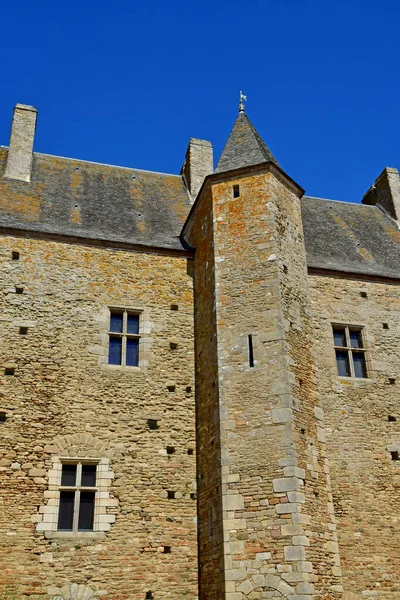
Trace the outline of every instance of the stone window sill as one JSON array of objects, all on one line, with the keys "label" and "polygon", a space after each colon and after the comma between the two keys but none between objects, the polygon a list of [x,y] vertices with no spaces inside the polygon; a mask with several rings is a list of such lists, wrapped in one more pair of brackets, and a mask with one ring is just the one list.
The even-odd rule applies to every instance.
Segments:
[{"label": "stone window sill", "polygon": [[45,531],[44,534],[46,539],[70,540],[76,543],[84,544],[85,543],[89,543],[94,540],[101,540],[105,539],[105,532],[103,531],[79,532],[55,531]]},{"label": "stone window sill", "polygon": [[346,383],[375,383],[375,380],[370,378],[347,377],[345,376],[337,376],[338,381],[340,382],[342,381]]},{"label": "stone window sill", "polygon": [[134,373],[138,373],[142,372],[143,368],[144,367],[138,366],[134,366],[116,365],[112,365],[107,363],[102,365],[103,368],[108,369],[112,371],[120,371]]}]

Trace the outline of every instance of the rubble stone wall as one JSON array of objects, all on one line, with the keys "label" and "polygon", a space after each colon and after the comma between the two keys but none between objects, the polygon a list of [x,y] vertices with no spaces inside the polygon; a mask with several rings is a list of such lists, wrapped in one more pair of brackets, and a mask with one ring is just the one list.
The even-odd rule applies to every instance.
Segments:
[{"label": "rubble stone wall", "polygon": [[[69,598],[72,592],[132,600],[197,597],[196,464],[193,355],[193,311],[190,261],[183,257],[124,251],[4,235],[0,242],[1,293],[0,326],[1,345],[0,400],[0,595],[21,598],[34,596]],[[57,503],[57,471],[60,458],[72,456],[99,460],[98,479],[100,491],[96,503],[95,532],[64,536],[55,530]],[[136,368],[111,367],[107,363],[109,306],[141,310],[141,366]]]},{"label": "rubble stone wall", "polygon": [[[318,384],[325,416],[328,454],[330,465],[335,513],[337,521],[339,544],[342,565],[344,589],[356,598],[378,598],[394,600],[400,596],[399,525],[399,504],[400,460],[396,460],[396,451],[400,451],[400,347],[400,288],[398,284],[344,277],[323,276],[314,274],[309,277],[312,305],[314,336],[318,370]],[[332,323],[362,326],[367,355],[367,379],[338,378],[332,335]]]}]

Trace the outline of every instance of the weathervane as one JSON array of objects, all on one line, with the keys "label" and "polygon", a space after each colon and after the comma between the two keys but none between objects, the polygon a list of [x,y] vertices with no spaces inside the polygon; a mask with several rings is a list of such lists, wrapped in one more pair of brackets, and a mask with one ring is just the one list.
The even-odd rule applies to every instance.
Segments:
[{"label": "weathervane", "polygon": [[245,112],[245,104],[244,104],[247,100],[247,96],[242,93],[242,91],[240,91],[239,104],[239,113],[244,112]]}]

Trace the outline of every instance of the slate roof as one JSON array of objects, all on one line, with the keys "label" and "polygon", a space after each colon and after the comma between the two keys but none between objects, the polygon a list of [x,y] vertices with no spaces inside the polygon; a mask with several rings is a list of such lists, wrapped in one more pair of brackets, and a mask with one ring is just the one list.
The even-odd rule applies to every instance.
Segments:
[{"label": "slate roof", "polygon": [[342,202],[310,197],[302,197],[302,214],[308,267],[369,275],[376,275],[394,278],[400,278],[400,231],[395,224],[379,207],[352,203]]},{"label": "slate roof", "polygon": [[188,195],[181,177],[177,175],[171,175],[118,167],[34,153],[31,184],[3,178],[8,148],[0,148],[0,227],[29,230],[92,239],[159,247],[174,250],[183,250],[179,236],[190,207]]},{"label": "slate roof", "polygon": [[269,161],[278,164],[276,160],[255,129],[248,117],[244,112],[240,112],[224,148],[215,171],[217,173],[254,165]]},{"label": "slate roof", "polygon": [[[63,235],[109,242],[125,243],[176,251],[183,249],[180,239],[181,230],[190,209],[190,203],[181,176],[124,168],[34,153],[32,183],[27,183],[3,178],[7,149],[0,147],[0,227]],[[400,232],[395,223],[376,206],[341,202],[305,196],[301,201],[308,267],[369,275],[376,275],[400,279]]]}]

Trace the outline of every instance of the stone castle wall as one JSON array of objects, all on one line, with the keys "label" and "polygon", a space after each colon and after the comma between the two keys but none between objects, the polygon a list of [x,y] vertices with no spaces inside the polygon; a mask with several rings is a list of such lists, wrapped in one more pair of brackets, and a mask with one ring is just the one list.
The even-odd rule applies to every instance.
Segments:
[{"label": "stone castle wall", "polygon": [[[289,185],[271,174],[254,173],[207,186],[197,207],[189,241],[196,247],[195,262],[185,258],[5,236],[0,240],[1,297],[0,451],[0,593],[67,599],[76,595],[131,600],[197,597],[197,551],[199,550],[200,598],[236,600],[286,597],[290,600],[331,599],[368,598],[395,599],[400,592],[397,544],[400,434],[399,429],[399,286],[346,277],[307,275],[298,198]],[[98,458],[100,496],[94,533],[61,537],[55,530],[60,458]],[[107,365],[109,306],[141,310],[141,368],[128,370]],[[337,378],[331,323],[362,326],[367,353],[368,379]],[[198,533],[196,529],[196,452],[198,477]],[[193,359],[196,354],[196,425],[195,416]],[[195,288],[195,320],[193,325],[192,271]],[[250,365],[249,334],[252,338],[254,366]],[[232,185],[240,185],[240,197],[233,198]]]},{"label": "stone castle wall", "polygon": [[[225,597],[229,600],[284,596],[293,600],[309,600],[316,591],[316,598],[339,598],[342,590],[335,527],[333,521],[324,442],[324,431],[315,378],[307,279],[299,200],[295,193],[270,174],[257,172],[226,181],[215,181],[199,201],[208,220],[214,223],[202,233],[210,236],[208,247],[212,251],[215,275],[215,299],[196,294],[196,315],[202,313],[215,322],[218,351],[218,405],[209,386],[207,370],[215,335],[211,324],[206,331],[213,334],[207,341],[205,333],[202,351],[208,347],[209,353],[200,352],[196,341],[196,372],[201,381],[197,383],[198,407],[208,403],[207,429],[204,423],[204,446],[208,431],[208,453],[211,458],[210,444],[218,442],[221,468],[219,482],[215,482],[215,461],[211,460],[203,465],[208,471],[200,475],[221,494],[222,520],[216,523],[223,540]],[[201,241],[199,222],[205,218],[199,208],[193,217],[196,233],[189,240],[198,249],[208,245]],[[220,565],[215,555],[200,556],[200,562],[216,567],[215,580],[220,576]],[[249,335],[252,339],[254,364],[250,364]],[[200,531],[207,536],[207,529],[200,515]],[[233,185],[240,185],[239,197],[233,196]],[[220,598],[216,589],[206,597]],[[305,427],[308,431],[307,437],[301,432]]]},{"label": "stone castle wall", "polygon": [[195,320],[196,410],[198,487],[199,566],[200,597],[210,599],[224,598],[224,552],[222,526],[221,447],[219,420],[219,388],[217,334],[215,295],[214,225],[211,193],[209,187],[196,207],[196,215],[190,237],[190,243],[196,247],[194,276]]},{"label": "stone castle wall", "polygon": [[[399,505],[400,461],[392,459],[392,452],[400,451],[400,379],[400,290],[398,284],[382,283],[348,277],[310,275],[309,282],[311,291],[314,337],[318,370],[318,384],[326,422],[327,446],[332,482],[333,501],[337,523],[344,589],[358,598],[394,599],[400,597],[400,572],[398,543],[399,527]],[[338,378],[332,336],[332,323],[362,326],[367,353],[367,379]]]},{"label": "stone castle wall", "polygon": [[[69,597],[79,585],[80,594],[108,594],[108,598],[134,600],[197,597],[197,547],[196,514],[192,280],[188,260],[184,258],[4,236],[0,243],[1,292],[0,327],[1,344],[0,447],[0,596]],[[61,536],[55,530],[59,459],[63,457],[99,458],[98,484],[102,491],[97,503],[96,533]],[[141,368],[112,367],[107,365],[109,306],[142,310]]]}]

